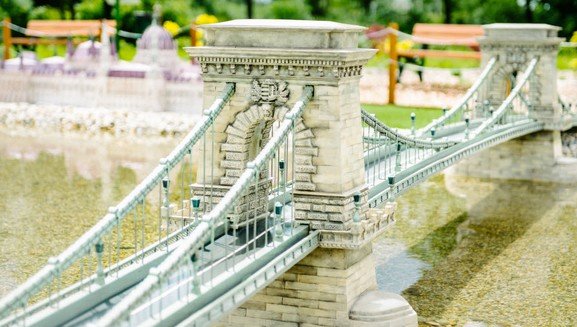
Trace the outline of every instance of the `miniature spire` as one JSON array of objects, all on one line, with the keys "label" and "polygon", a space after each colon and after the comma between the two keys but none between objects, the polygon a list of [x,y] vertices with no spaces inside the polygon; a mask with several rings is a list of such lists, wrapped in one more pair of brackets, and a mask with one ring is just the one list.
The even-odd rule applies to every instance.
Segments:
[{"label": "miniature spire", "polygon": [[111,52],[111,47],[109,35],[108,30],[108,26],[105,19],[102,20],[100,40],[101,38],[101,48],[99,60],[100,64],[100,69],[105,73],[107,73],[110,66]]},{"label": "miniature spire", "polygon": [[150,25],[160,25],[161,11],[161,5],[157,3],[155,3],[153,7],[153,11],[152,24]]},{"label": "miniature spire", "polygon": [[66,47],[66,54],[67,58],[71,58],[72,57],[74,52],[74,48],[73,44],[72,39],[69,35],[67,38]]},{"label": "miniature spire", "polygon": [[[119,58],[116,58],[117,54],[116,42],[112,42],[111,45],[111,50],[110,48],[111,55],[112,57],[117,59]],[[113,40],[115,40],[115,38],[113,35]]]}]

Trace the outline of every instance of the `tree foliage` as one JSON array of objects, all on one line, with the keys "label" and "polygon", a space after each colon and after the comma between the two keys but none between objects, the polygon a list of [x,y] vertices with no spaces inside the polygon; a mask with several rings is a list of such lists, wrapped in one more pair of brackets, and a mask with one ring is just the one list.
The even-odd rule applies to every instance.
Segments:
[{"label": "tree foliage", "polygon": [[[128,30],[135,31],[136,26],[135,11],[151,11],[154,2],[162,4],[164,19],[177,22],[181,27],[191,22],[201,13],[215,14],[221,21],[238,18],[246,18],[249,12],[255,18],[323,19],[363,25],[399,23],[401,29],[410,32],[416,22],[435,23],[482,24],[497,22],[520,23],[546,23],[562,27],[561,36],[570,36],[577,28],[577,20],[574,15],[577,11],[577,0],[142,0],[136,5],[121,5],[122,28]],[[36,18],[56,19],[93,19],[105,17],[114,17],[113,8],[101,0],[0,0],[0,16],[10,16],[15,23],[23,26],[28,19]]]}]

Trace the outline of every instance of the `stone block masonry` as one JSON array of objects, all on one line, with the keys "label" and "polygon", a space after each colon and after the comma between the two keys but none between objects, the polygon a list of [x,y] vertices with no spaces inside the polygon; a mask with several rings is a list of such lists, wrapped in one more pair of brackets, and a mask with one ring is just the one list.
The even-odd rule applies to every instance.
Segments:
[{"label": "stone block masonry", "polygon": [[448,173],[459,175],[465,175],[486,178],[514,179],[568,183],[577,182],[577,172],[572,165],[563,165],[561,149],[560,132],[556,131],[544,131],[516,139],[490,148],[462,161],[449,169]]},{"label": "stone block masonry", "polygon": [[349,311],[358,297],[365,291],[376,289],[376,280],[371,243],[358,250],[330,249],[319,248],[289,270],[278,279],[215,325],[218,326],[352,326],[353,321],[349,320]]}]

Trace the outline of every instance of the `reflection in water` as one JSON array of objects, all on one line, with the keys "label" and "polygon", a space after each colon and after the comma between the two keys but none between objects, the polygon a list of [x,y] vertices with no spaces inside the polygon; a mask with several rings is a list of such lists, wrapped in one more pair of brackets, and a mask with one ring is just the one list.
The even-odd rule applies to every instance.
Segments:
[{"label": "reflection in water", "polygon": [[70,137],[10,137],[0,133],[0,249],[0,296],[25,280],[46,263],[49,257],[58,254],[86,231],[105,214],[108,207],[115,204],[132,190],[135,185],[146,176],[164,155],[173,147],[174,141],[150,142],[155,145],[105,140],[89,140]]},{"label": "reflection in water", "polygon": [[400,292],[410,302],[419,315],[427,320],[463,325],[468,321],[482,321],[489,324],[533,326],[577,326],[577,251],[577,186],[523,181],[494,180],[448,176],[436,176],[400,198],[396,224],[376,242],[377,270],[380,288]]}]

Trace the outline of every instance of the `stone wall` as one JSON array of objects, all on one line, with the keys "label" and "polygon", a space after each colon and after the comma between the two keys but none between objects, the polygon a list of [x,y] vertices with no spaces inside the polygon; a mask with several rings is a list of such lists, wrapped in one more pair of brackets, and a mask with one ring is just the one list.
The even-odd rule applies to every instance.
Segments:
[{"label": "stone wall", "polygon": [[327,249],[321,248],[317,249],[271,284],[222,320],[217,326],[351,326],[352,322],[349,318],[349,311],[358,296],[367,290],[376,289],[376,280],[371,243],[358,250]]},{"label": "stone wall", "polygon": [[562,156],[560,131],[544,131],[529,135],[492,147],[462,161],[449,169],[447,173],[487,178],[514,179],[557,182],[566,183],[577,182],[577,167],[573,164],[564,161]]}]

